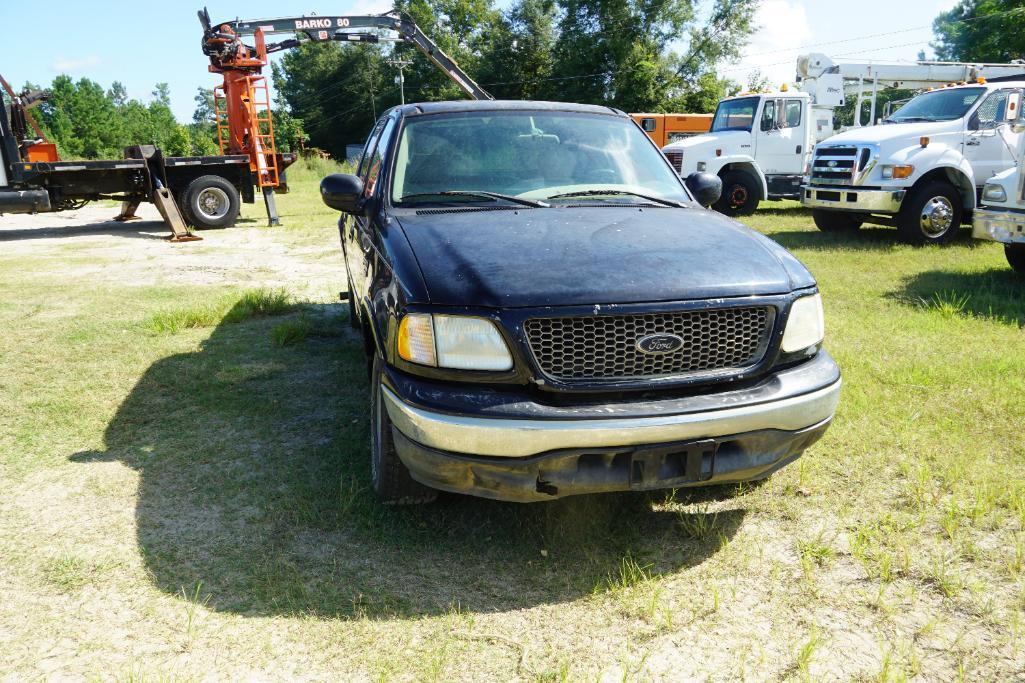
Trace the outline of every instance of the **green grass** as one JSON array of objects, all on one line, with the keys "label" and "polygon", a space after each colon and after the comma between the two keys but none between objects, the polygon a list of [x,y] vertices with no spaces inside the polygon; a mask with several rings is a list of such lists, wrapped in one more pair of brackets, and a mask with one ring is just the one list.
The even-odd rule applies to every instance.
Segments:
[{"label": "green grass", "polygon": [[822,235],[793,203],[773,205],[746,221],[793,251],[818,277],[826,308],[828,348],[844,370],[845,385],[837,419],[822,441],[763,485],[660,494],[593,496],[525,507],[446,495],[427,508],[384,508],[375,503],[368,482],[365,363],[336,292],[344,287],[334,214],[320,204],[316,184],[320,168],[292,169],[292,192],[278,198],[284,227],[265,228],[261,205],[249,206],[236,230],[204,232],[204,241],[175,246],[122,233],[6,242],[0,261],[0,542],[0,677],[200,678],[342,677],[409,680],[504,679],[904,678],[1007,680],[1025,669],[1025,404],[1025,281],[1009,272],[999,246],[962,240],[946,249],[898,245],[891,229],[867,227],[852,235]]}]

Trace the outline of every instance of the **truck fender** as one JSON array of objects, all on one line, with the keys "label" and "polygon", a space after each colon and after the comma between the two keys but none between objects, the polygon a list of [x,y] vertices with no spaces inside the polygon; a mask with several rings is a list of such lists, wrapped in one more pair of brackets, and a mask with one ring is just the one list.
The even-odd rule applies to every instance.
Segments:
[{"label": "truck fender", "polygon": [[750,155],[724,155],[708,162],[705,171],[721,176],[728,171],[740,170],[746,172],[755,178],[761,189],[761,195],[760,200],[764,200],[768,197],[767,186],[767,181],[764,174],[755,160]]},{"label": "truck fender", "polygon": [[976,196],[974,172],[970,164],[957,147],[940,144],[934,144],[924,149],[916,145],[891,156],[892,163],[906,163],[922,169],[928,169],[915,179],[910,189],[913,190],[929,182],[940,180],[950,183],[957,189],[962,198],[964,210],[972,210],[976,204]]}]

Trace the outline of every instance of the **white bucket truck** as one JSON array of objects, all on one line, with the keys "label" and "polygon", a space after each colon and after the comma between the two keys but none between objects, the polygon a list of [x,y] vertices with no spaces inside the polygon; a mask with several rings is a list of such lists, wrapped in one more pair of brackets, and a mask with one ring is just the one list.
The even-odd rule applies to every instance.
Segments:
[{"label": "white bucket truck", "polygon": [[1018,162],[1016,166],[995,175],[985,183],[980,200],[982,207],[975,210],[973,218],[973,237],[1003,243],[1008,264],[1017,272],[1025,275],[1025,188],[1022,184],[1025,173],[1025,132],[1025,123],[1020,119],[1009,124],[1013,131],[1019,135],[1019,143],[1016,151]]},{"label": "white bucket truck", "polygon": [[974,83],[944,87],[918,95],[877,126],[848,131],[833,137],[815,147],[807,185],[803,187],[802,204],[812,209],[816,225],[824,231],[855,230],[864,222],[896,226],[900,239],[913,244],[946,244],[958,236],[962,222],[969,219],[985,182],[1020,161],[1021,128],[1012,124],[1019,120],[1025,75],[1020,75],[1014,80],[987,81],[981,77]]},{"label": "white bucket truck", "polygon": [[843,105],[846,97],[857,96],[855,123],[860,126],[864,104],[869,103],[868,121],[876,121],[876,92],[892,87],[915,89],[969,79],[1025,73],[1025,66],[967,64],[932,62],[906,63],[837,63],[824,54],[814,53],[799,58],[797,64],[797,86],[770,93],[747,93],[724,99],[718,104],[709,133],[684,139],[665,146],[663,151],[681,175],[702,171],[719,175],[723,182],[723,194],[714,208],[729,215],[744,215],[753,212],[763,199],[801,199],[803,180],[814,146],[834,134],[834,108]]}]

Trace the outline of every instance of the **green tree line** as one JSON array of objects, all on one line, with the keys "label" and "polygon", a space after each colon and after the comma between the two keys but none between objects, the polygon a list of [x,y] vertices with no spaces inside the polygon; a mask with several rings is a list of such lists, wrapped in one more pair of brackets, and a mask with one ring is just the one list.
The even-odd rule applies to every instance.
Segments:
[{"label": "green tree line", "polygon": [[[633,112],[711,112],[720,98],[739,89],[739,85],[717,74],[716,68],[737,55],[752,31],[757,0],[715,0],[709,4],[691,0],[517,0],[503,12],[490,0],[398,0],[396,8],[411,15],[418,25],[475,80],[496,97],[506,99],[537,99],[602,104]],[[274,84],[285,109],[307,132],[311,144],[342,157],[346,144],[361,143],[377,116],[400,102],[401,90],[395,81],[398,71],[389,60],[411,61],[405,72],[405,101],[426,101],[464,98],[465,94],[409,44],[398,43],[388,50],[372,44],[305,44],[287,53],[273,69]]]},{"label": "green tree line", "polygon": [[[59,75],[49,87],[49,98],[34,111],[47,136],[56,143],[62,159],[121,158],[125,147],[140,144],[158,145],[167,155],[182,156],[218,153],[212,122],[200,121],[185,126],[176,121],[170,107],[169,89],[166,83],[157,83],[148,104],[129,98],[124,85],[115,81],[106,92],[98,83],[85,78],[75,81],[65,75]],[[29,83],[26,89],[39,89]]]}]

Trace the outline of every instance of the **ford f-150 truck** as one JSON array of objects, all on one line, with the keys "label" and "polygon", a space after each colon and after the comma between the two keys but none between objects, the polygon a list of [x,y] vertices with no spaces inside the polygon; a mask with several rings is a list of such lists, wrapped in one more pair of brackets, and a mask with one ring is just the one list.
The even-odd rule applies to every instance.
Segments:
[{"label": "ford f-150 truck", "polygon": [[854,230],[865,222],[896,226],[900,239],[913,244],[948,243],[958,235],[962,222],[969,221],[980,190],[995,175],[1015,165],[1016,151],[1022,133],[1010,123],[1019,119],[1023,79],[946,87],[919,94],[877,126],[846,131],[817,144],[813,153],[808,184],[803,187],[802,204],[813,209],[815,224],[823,231]]},{"label": "ford f-150 truck", "polygon": [[404,105],[387,111],[371,131],[355,175],[330,175],[320,183],[324,203],[343,212],[339,227],[348,278],[351,321],[361,332],[370,374],[370,454],[372,487],[384,503],[428,502],[440,490],[514,501],[543,501],[574,494],[692,486],[763,478],[798,457],[827,430],[839,400],[841,373],[823,346],[823,308],[815,281],[800,262],[769,239],[707,208],[722,190],[719,179],[704,173],[681,179],[643,131],[624,112],[597,106],[535,102],[463,101]]}]

